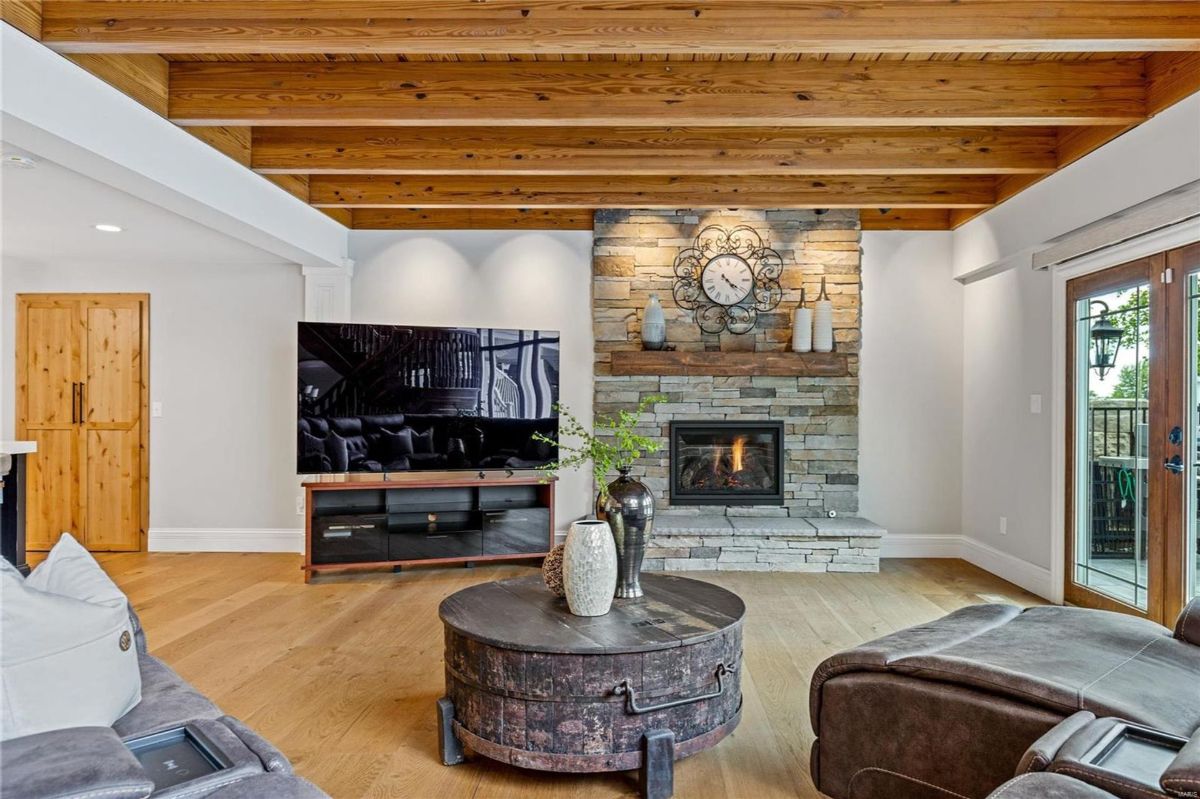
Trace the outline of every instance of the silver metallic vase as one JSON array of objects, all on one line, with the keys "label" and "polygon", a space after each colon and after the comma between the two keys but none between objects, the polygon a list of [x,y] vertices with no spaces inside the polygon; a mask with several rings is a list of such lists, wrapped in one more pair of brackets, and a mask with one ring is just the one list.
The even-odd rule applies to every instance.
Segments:
[{"label": "silver metallic vase", "polygon": [[639,481],[629,476],[629,469],[622,469],[618,479],[609,484],[607,502],[601,497],[597,497],[596,514],[598,519],[607,521],[612,530],[617,550],[618,576],[615,597],[620,598],[635,598],[643,596],[640,578],[647,541],[651,538],[654,509],[654,498],[649,489]]}]

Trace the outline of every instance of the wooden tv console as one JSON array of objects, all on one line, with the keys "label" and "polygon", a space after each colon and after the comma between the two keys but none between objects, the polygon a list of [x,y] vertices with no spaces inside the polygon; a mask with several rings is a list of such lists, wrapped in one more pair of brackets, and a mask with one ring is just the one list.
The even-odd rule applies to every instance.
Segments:
[{"label": "wooden tv console", "polygon": [[305,482],[306,512],[305,582],[318,572],[430,564],[474,563],[544,557],[554,545],[554,483],[537,474],[494,475],[489,473],[452,475],[441,473],[435,476],[410,474],[367,481]]}]

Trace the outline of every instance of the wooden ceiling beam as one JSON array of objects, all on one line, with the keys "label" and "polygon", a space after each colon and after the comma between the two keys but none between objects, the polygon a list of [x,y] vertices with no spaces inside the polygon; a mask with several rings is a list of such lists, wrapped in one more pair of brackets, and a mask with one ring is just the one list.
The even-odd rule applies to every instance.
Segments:
[{"label": "wooden ceiling beam", "polygon": [[203,0],[55,0],[46,3],[43,38],[63,52],[250,53],[567,53],[890,52],[1022,52],[1187,50],[1200,47],[1200,8],[1187,0],[997,0],[967,3],[956,0],[822,0],[800,3],[783,0],[653,0],[633,4],[624,0],[373,0]]},{"label": "wooden ceiling beam", "polygon": [[519,208],[479,208],[457,209],[400,208],[372,209],[370,208],[343,209],[352,215],[351,227],[355,229],[411,229],[434,230],[472,229],[561,230],[592,230],[594,210],[588,208],[537,209]]},{"label": "wooden ceiling beam", "polygon": [[42,0],[0,0],[0,21],[6,22],[27,35],[35,39],[41,39],[43,4]]},{"label": "wooden ceiling beam", "polygon": [[1055,169],[1057,137],[1054,128],[645,128],[511,128],[257,127],[253,129],[253,168],[261,173],[342,174],[632,175],[975,174],[1043,174]]},{"label": "wooden ceiling beam", "polygon": [[929,209],[885,209],[865,208],[860,211],[861,230],[866,231],[895,230],[931,230],[938,231],[950,229],[950,210],[937,208]]},{"label": "wooden ceiling beam", "polygon": [[304,63],[172,62],[169,118],[183,125],[362,126],[744,126],[1107,125],[1138,123],[1145,117],[1145,86],[1141,58],[1082,61],[997,61],[597,62],[413,63],[346,62]]},{"label": "wooden ceiling beam", "polygon": [[450,208],[522,207],[527,208],[853,208],[866,207],[911,208],[915,207],[980,208],[993,204],[995,197],[995,178],[980,176],[817,176],[811,177],[739,176],[718,182],[707,176],[666,177],[658,176],[400,176],[342,175],[311,177],[309,199],[316,206],[383,208],[391,207]]}]

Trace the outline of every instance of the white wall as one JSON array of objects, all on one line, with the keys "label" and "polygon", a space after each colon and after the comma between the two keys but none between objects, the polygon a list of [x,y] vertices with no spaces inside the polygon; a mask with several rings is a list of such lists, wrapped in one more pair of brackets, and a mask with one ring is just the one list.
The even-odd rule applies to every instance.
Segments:
[{"label": "white wall", "polygon": [[[592,417],[593,344],[591,314],[591,232],[478,231],[428,232],[352,231],[349,251],[356,264],[352,287],[352,319],[357,322],[426,325],[452,325],[553,330],[562,331],[561,400],[589,425]],[[587,513],[592,500],[591,474],[564,472],[557,488],[556,521],[560,529]]]},{"label": "white wall", "polygon": [[[1055,492],[1062,492],[1062,480],[1053,467],[1057,438],[1053,432],[1053,414],[1063,399],[1054,392],[1053,345],[1064,333],[1053,325],[1051,274],[1031,270],[1031,254],[1054,238],[1200,178],[1200,97],[1194,95],[954,232],[954,274],[967,283],[964,303],[963,462],[963,510],[964,558],[1051,599],[1059,595],[1062,576],[1055,571],[1063,545],[1062,520],[1055,511]],[[1030,394],[1043,395],[1042,415],[1030,414]],[[1000,534],[1000,517],[1007,517],[1007,535]]]},{"label": "white wall", "polygon": [[999,268],[1028,265],[1032,249],[1064,234],[1186,184],[1200,179],[1200,94],[1183,101],[975,219],[954,232],[954,275],[963,278]]},{"label": "white wall", "polygon": [[[989,568],[1025,585],[1050,588],[1051,549],[1056,544],[1051,518],[1052,492],[1057,485],[1051,475],[1052,445],[1052,365],[1051,284],[1049,274],[1024,268],[1011,270],[965,287],[963,475],[963,532]],[[1042,396],[1042,413],[1032,414],[1030,396],[1036,394]],[[1007,517],[1007,534],[1000,534],[1001,517]]]},{"label": "white wall", "polygon": [[[303,283],[297,266],[205,263],[202,253],[190,253],[194,261],[145,263],[39,262],[7,255],[3,261],[3,339],[12,342],[14,294],[25,292],[146,292],[150,294],[150,401],[163,403],[163,417],[150,419],[150,518],[152,547],[173,537],[223,539],[251,530],[290,531],[285,537],[293,550],[301,523],[295,511],[296,481],[294,461],[295,327],[303,305]],[[13,387],[14,351],[7,347],[3,353],[3,385]],[[13,421],[10,413],[4,420],[5,437],[11,437]]]},{"label": "white wall", "polygon": [[884,554],[915,556],[957,556],[962,521],[961,506],[962,473],[963,287],[952,278],[951,234],[947,232],[868,232],[863,234],[863,312],[860,414],[860,507],[862,515],[889,529]]}]

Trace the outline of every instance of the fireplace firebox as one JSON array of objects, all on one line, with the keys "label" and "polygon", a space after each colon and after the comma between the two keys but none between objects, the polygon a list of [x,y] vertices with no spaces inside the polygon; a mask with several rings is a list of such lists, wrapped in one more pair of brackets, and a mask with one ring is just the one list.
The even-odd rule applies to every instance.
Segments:
[{"label": "fireplace firebox", "polygon": [[782,505],[784,500],[784,482],[783,459],[784,427],[782,422],[763,421],[729,422],[673,421],[670,425],[670,501],[672,505]]}]

